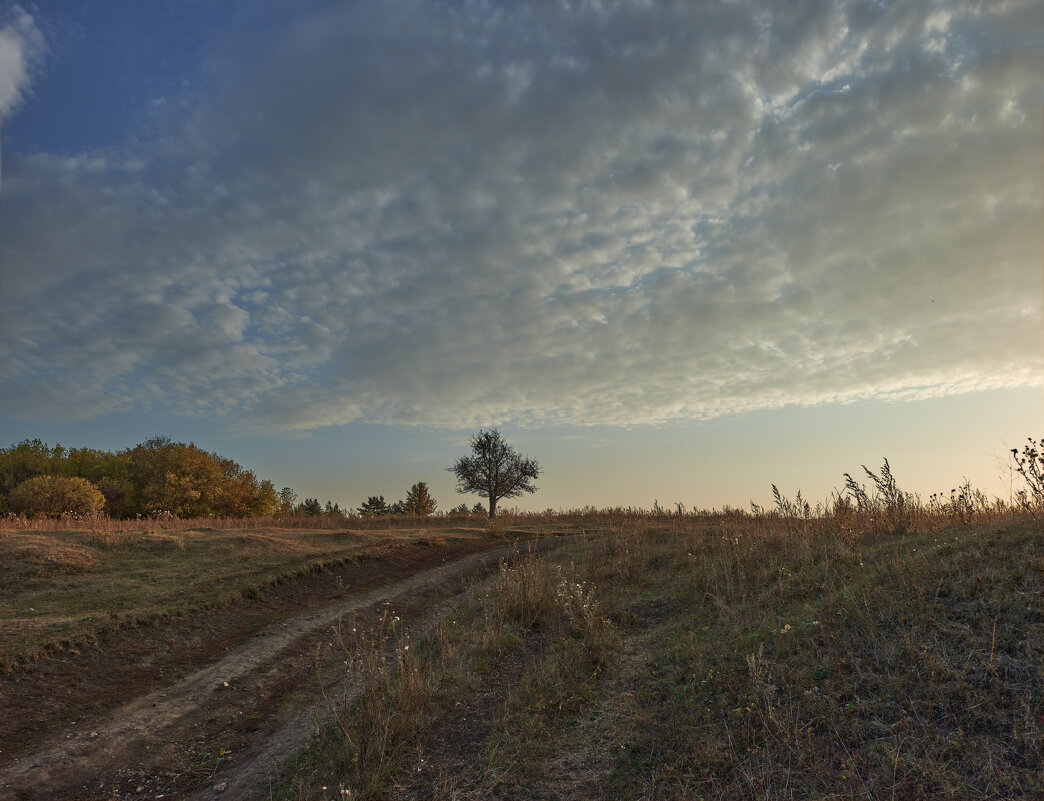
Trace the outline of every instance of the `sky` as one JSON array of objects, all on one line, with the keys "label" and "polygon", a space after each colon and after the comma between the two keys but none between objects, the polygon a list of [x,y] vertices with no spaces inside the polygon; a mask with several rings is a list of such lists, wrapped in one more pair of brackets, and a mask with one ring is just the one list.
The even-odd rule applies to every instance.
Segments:
[{"label": "sky", "polygon": [[0,0],[0,445],[38,436],[46,442],[118,450],[160,433],[221,453],[300,495],[356,506],[371,494],[400,498],[414,481],[427,481],[442,509],[478,498],[454,495],[449,466],[479,429],[497,425],[511,444],[543,465],[538,493],[511,502],[525,509],[771,503],[771,485],[819,501],[843,484],[843,474],[889,461],[901,487],[928,496],[968,480],[1003,499],[1013,490],[1008,450],[1044,433],[1044,8],[1029,0],[772,2],[326,0],[92,0],[19,4]]}]

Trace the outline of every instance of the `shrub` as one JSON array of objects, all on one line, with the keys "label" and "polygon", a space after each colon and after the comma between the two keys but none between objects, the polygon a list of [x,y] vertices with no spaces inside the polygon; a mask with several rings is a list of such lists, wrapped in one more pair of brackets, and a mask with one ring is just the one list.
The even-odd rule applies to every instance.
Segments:
[{"label": "shrub", "polygon": [[1033,508],[1044,509],[1044,438],[1040,442],[1028,437],[1028,445],[1024,446],[1021,455],[1018,449],[1011,449],[1016,471],[1024,478],[1028,489],[1019,491],[1018,495],[1021,505],[1027,508]]},{"label": "shrub", "polygon": [[22,482],[11,492],[10,505],[14,511],[30,517],[42,516],[47,517],[58,517],[64,514],[89,515],[98,512],[104,505],[106,499],[95,485],[83,478],[45,475],[34,477]]}]

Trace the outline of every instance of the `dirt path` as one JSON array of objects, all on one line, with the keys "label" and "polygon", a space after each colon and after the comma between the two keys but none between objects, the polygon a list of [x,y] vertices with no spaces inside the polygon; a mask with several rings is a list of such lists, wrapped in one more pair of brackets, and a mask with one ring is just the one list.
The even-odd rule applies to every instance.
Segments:
[{"label": "dirt path", "polygon": [[[304,684],[314,680],[315,645],[328,640],[330,631],[340,618],[391,602],[415,628],[431,626],[441,610],[452,607],[462,596],[446,589],[463,578],[486,571],[514,549],[501,547],[461,557],[374,589],[351,594],[268,626],[237,644],[230,644],[227,655],[195,672],[126,703],[98,719],[51,737],[4,765],[0,773],[0,798],[119,798],[142,797],[253,798],[267,794],[270,780],[285,760],[305,746],[316,731],[316,711],[279,708]],[[519,543],[518,550],[556,547],[558,538]]]},{"label": "dirt path", "polygon": [[[289,756],[302,750],[316,734],[317,728],[333,722],[335,709],[355,699],[356,688],[343,686],[339,682],[325,688],[325,702],[319,705],[300,709],[287,722],[247,748],[233,767],[216,773],[213,783],[187,796],[195,801],[238,798],[249,799],[266,797],[275,772]],[[465,601],[468,593],[462,592],[430,608],[429,614],[418,620],[414,618],[409,634],[415,639],[423,638],[433,629],[438,620]],[[388,660],[394,660],[394,654],[387,654]],[[499,554],[507,555],[506,549]]]}]

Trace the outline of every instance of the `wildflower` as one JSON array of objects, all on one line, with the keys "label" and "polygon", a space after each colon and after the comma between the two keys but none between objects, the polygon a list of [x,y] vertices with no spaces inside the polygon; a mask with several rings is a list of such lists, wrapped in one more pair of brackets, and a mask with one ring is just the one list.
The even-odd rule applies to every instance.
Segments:
[{"label": "wildflower", "polygon": [[790,632],[792,628],[791,624],[787,623],[780,631],[781,634],[785,634]]}]

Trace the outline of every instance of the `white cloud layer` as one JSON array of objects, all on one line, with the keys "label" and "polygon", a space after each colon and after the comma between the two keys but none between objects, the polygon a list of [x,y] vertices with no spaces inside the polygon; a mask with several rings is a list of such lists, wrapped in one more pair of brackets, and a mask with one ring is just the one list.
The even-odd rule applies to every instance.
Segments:
[{"label": "white cloud layer", "polygon": [[8,19],[0,20],[3,24],[0,28],[0,115],[7,115],[19,105],[28,89],[33,68],[37,64],[43,53],[43,38],[31,15],[17,5],[12,8]]},{"label": "white cloud layer", "polygon": [[1034,2],[551,3],[547,4],[392,2],[248,4],[249,15],[213,56],[210,85],[159,138],[75,156],[41,153],[8,161],[2,215],[4,404],[17,416],[69,419],[138,408],[223,418],[251,427],[306,429],[358,420],[467,427],[495,422],[649,424],[781,406],[874,397],[915,398],[1042,382],[1041,150],[1044,7]]}]

